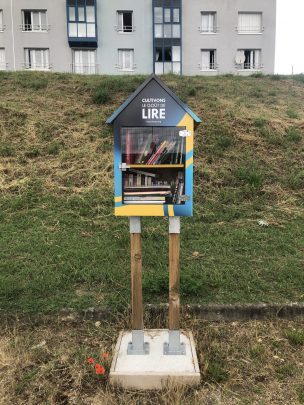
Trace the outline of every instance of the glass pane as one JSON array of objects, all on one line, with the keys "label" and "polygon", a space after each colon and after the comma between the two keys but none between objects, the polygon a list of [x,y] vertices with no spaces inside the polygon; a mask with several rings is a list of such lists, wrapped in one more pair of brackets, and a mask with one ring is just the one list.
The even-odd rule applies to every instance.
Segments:
[{"label": "glass pane", "polygon": [[75,23],[69,23],[69,37],[77,37],[77,24]]},{"label": "glass pane", "polygon": [[79,23],[78,26],[78,37],[86,37],[86,24],[84,23]]},{"label": "glass pane", "polygon": [[155,23],[163,23],[163,8],[161,7],[155,7],[154,10],[154,19]]},{"label": "glass pane", "polygon": [[95,7],[93,6],[87,6],[86,9],[86,21],[89,23],[95,23]]},{"label": "glass pane", "polygon": [[172,63],[170,62],[165,62],[164,65],[164,74],[167,74],[172,73]]},{"label": "glass pane", "polygon": [[180,10],[179,8],[175,8],[174,10],[173,8],[173,22],[178,23],[180,22]]},{"label": "glass pane", "polygon": [[172,46],[172,61],[179,62],[180,62],[181,58],[180,46]]},{"label": "glass pane", "polygon": [[165,8],[164,11],[164,22],[169,23],[167,22],[171,22],[171,9],[169,8]]},{"label": "glass pane", "polygon": [[172,37],[175,38],[180,38],[180,25],[178,24],[173,24],[172,27]]},{"label": "glass pane", "polygon": [[170,24],[166,24],[162,27],[164,27],[164,38],[171,38],[172,25]]},{"label": "glass pane", "polygon": [[69,21],[76,21],[76,16],[75,7],[69,7]]},{"label": "glass pane", "polygon": [[181,66],[180,62],[173,62],[173,73],[176,74],[181,74]]},{"label": "glass pane", "polygon": [[[128,165],[136,164],[142,166],[128,169],[123,174],[123,204],[182,204],[181,197],[184,191],[185,138],[179,135],[184,128],[174,127],[144,127],[136,128],[121,128],[122,162]],[[143,112],[152,119],[161,118],[159,108],[154,111],[148,108]],[[166,165],[162,168],[156,167],[152,167],[156,165]],[[180,165],[180,167],[171,168],[170,165]]]},{"label": "glass pane", "polygon": [[41,18],[41,29],[43,30],[47,29],[47,23],[46,16],[46,12],[41,12],[40,16]]},{"label": "glass pane", "polygon": [[163,73],[163,62],[156,62],[155,65],[155,74],[160,75],[164,74]]},{"label": "glass pane", "polygon": [[78,7],[78,21],[85,21],[85,11],[84,7]]},{"label": "glass pane", "polygon": [[95,23],[91,23],[93,24],[87,24],[87,37],[95,37],[96,35],[95,27]]},{"label": "glass pane", "polygon": [[33,12],[32,15],[32,30],[36,30],[34,31],[40,30],[40,29],[39,12]]},{"label": "glass pane", "polygon": [[162,38],[163,36],[163,25],[161,24],[155,24],[155,38]]}]

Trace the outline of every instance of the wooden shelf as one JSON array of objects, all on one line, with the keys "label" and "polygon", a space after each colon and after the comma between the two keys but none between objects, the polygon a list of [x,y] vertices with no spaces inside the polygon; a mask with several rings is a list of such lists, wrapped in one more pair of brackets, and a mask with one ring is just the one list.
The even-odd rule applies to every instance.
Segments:
[{"label": "wooden shelf", "polygon": [[149,169],[156,168],[184,168],[184,164],[157,164],[153,165],[141,164],[132,164],[127,166],[130,168],[139,168],[137,169],[143,168],[141,169],[147,168],[151,168]]}]

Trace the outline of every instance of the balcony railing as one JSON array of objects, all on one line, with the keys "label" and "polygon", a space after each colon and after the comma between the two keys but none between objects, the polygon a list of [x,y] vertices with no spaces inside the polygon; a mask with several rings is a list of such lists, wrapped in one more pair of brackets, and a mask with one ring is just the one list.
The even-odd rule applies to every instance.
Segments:
[{"label": "balcony railing", "polygon": [[220,27],[217,26],[213,27],[207,27],[209,28],[199,26],[198,29],[198,31],[202,34],[212,34],[216,33],[220,31]]},{"label": "balcony railing", "polygon": [[72,64],[71,67],[73,73],[80,74],[88,75],[93,74],[91,75],[98,74],[99,66],[98,64],[85,64],[87,65],[81,64]]},{"label": "balcony railing", "polygon": [[200,64],[198,65],[200,70],[203,71],[216,71],[218,68],[218,64],[216,63],[211,63],[204,65]]},{"label": "balcony railing", "polygon": [[129,67],[123,66],[118,64],[114,66],[116,67],[116,68],[121,71],[130,72],[135,70],[137,66],[136,64],[133,64]]},{"label": "balcony railing", "polygon": [[0,71],[4,71],[7,70],[8,67],[8,63],[4,62],[0,62]]},{"label": "balcony railing", "polygon": [[48,71],[52,69],[52,65],[48,64],[39,65],[37,64],[33,65],[28,63],[24,63],[23,66],[23,67],[25,70],[40,71]]},{"label": "balcony railing", "polygon": [[236,65],[237,69],[246,71],[249,70],[261,70],[264,66],[260,63],[246,63],[242,64]]},{"label": "balcony railing", "polygon": [[43,25],[25,24],[21,24],[23,25],[19,25],[19,27],[22,31],[27,32],[46,32],[50,30],[50,25]]},{"label": "balcony railing", "polygon": [[134,26],[115,26],[115,31],[119,32],[120,33],[131,33],[136,31],[136,27]]},{"label": "balcony railing", "polygon": [[6,29],[6,25],[0,24],[0,32],[2,32]]},{"label": "balcony railing", "polygon": [[238,27],[240,26],[235,27],[235,30],[240,34],[259,34],[263,33],[264,29],[264,27],[260,26],[244,26]]}]

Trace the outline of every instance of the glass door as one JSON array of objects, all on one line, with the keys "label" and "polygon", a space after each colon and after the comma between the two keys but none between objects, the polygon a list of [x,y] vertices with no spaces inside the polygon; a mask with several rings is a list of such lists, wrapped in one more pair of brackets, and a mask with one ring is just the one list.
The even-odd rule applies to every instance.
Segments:
[{"label": "glass door", "polygon": [[183,196],[185,187],[185,152],[186,148],[185,127],[132,127],[132,128],[121,128],[121,140],[123,180],[123,204],[184,204]]}]

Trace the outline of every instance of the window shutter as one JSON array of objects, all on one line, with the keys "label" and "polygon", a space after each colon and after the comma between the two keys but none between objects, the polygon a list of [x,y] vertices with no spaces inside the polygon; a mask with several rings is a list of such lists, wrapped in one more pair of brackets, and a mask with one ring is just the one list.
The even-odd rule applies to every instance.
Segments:
[{"label": "window shutter", "polygon": [[202,64],[201,69],[204,70],[209,69],[210,67],[210,51],[202,51]]}]

